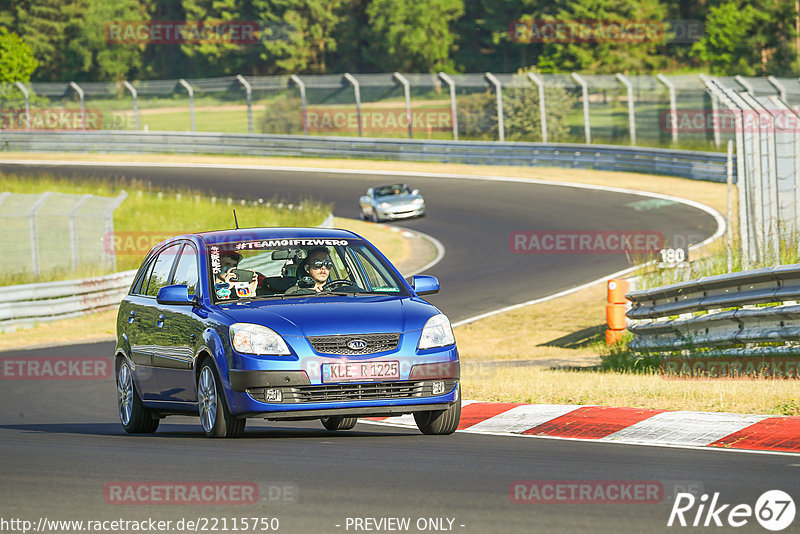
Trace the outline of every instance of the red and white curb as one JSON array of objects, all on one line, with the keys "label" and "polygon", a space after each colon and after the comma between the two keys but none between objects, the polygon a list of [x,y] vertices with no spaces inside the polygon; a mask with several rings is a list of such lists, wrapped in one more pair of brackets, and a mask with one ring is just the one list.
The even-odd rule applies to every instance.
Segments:
[{"label": "red and white curb", "polygon": [[[800,453],[800,417],[793,417],[686,411],[674,411],[593,406],[479,402],[463,400],[459,431],[560,438],[631,444],[697,448],[704,447],[744,450]],[[407,427],[416,427],[413,416],[405,415],[400,417],[382,418],[370,418],[370,422]]]}]

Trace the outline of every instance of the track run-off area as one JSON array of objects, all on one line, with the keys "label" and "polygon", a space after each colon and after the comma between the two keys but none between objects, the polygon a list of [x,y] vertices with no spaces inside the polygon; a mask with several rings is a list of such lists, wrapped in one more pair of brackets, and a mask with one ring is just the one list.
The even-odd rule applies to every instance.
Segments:
[{"label": "track run-off area", "polygon": [[[754,506],[762,493],[776,488],[800,497],[800,456],[686,449],[455,432],[452,436],[424,436],[415,430],[361,422],[351,432],[327,432],[317,423],[269,423],[252,419],[242,440],[204,440],[197,418],[167,418],[152,437],[126,435],[118,422],[113,372],[93,380],[3,381],[0,385],[0,518],[29,520],[35,528],[40,520],[172,520],[169,531],[246,531],[313,532],[646,532],[684,529],[667,526],[676,490],[718,494],[718,504]],[[45,172],[75,177],[126,176],[166,186],[186,186],[237,199],[279,198],[292,203],[308,197],[331,204],[336,216],[358,218],[358,197],[370,186],[405,181],[425,195],[428,216],[392,224],[434,236],[445,248],[444,258],[425,273],[439,277],[442,291],[428,299],[456,322],[574,288],[630,268],[625,254],[571,253],[532,253],[515,249],[514,233],[629,232],[659,233],[671,242],[700,243],[721,235],[721,219],[715,212],[670,197],[595,186],[579,186],[529,180],[467,176],[222,165],[0,163],[0,172],[27,173]],[[3,357],[47,358],[53,356],[108,357],[114,353],[110,342],[1,353]],[[525,487],[560,488],[568,498],[530,500],[514,490],[527,480]],[[590,488],[601,497],[588,500],[568,496],[576,488]],[[278,522],[243,525],[233,519],[277,518]],[[212,499],[195,501],[177,498],[204,490]],[[741,531],[762,530],[752,516]],[[694,522],[697,505],[685,517]],[[239,221],[244,226],[258,226],[258,221]],[[656,497],[646,489],[661,487]],[[186,521],[202,522],[190,529]],[[645,489],[640,499],[635,488]]]}]

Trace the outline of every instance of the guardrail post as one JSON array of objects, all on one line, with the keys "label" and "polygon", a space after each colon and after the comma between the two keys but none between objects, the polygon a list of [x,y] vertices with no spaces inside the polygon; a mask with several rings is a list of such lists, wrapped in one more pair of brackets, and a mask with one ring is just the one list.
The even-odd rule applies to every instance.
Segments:
[{"label": "guardrail post", "polygon": [[732,214],[733,175],[733,140],[728,140],[727,147],[727,163],[726,167],[727,175],[727,214],[726,212],[727,226],[726,230],[727,236],[727,272],[730,273],[733,269],[733,260],[732,256],[733,252]]},{"label": "guardrail post", "polygon": [[248,132],[253,135],[254,132],[253,124],[252,107],[252,97],[251,86],[242,75],[237,75],[236,77],[240,84],[245,88],[246,94],[247,107],[248,121]]},{"label": "guardrail post", "polygon": [[440,71],[437,76],[448,85],[450,94],[451,112],[451,116],[453,136],[453,140],[458,141],[458,125],[457,116],[456,97],[455,82],[446,74]]},{"label": "guardrail post", "polygon": [[635,111],[634,104],[634,98],[633,87],[629,80],[623,75],[617,72],[616,76],[619,81],[625,86],[627,91],[628,107],[629,131],[632,146],[636,145]]},{"label": "guardrail post", "polygon": [[537,85],[538,89],[539,102],[540,106],[539,107],[541,127],[542,142],[547,144],[548,140],[547,129],[546,108],[544,85],[543,81],[535,74],[531,72],[527,73],[527,75],[532,82]]},{"label": "guardrail post", "polygon": [[[108,238],[110,243],[114,243],[113,234],[114,230],[113,213],[127,197],[127,191],[122,190],[114,200],[109,205],[106,209],[105,216],[105,228],[106,232],[105,234]],[[117,266],[116,259],[116,250],[114,250],[112,245],[111,249],[110,262],[112,269],[116,270]]]},{"label": "guardrail post", "polygon": [[137,104],[138,97],[138,93],[134,86],[127,81],[123,81],[123,86],[131,93],[133,104],[133,108],[135,124],[135,130],[139,131],[140,121],[139,123],[138,102]]},{"label": "guardrail post", "polygon": [[494,85],[496,93],[496,111],[498,123],[498,133],[500,142],[504,142],[505,138],[504,131],[504,119],[502,97],[502,86],[500,82],[493,74],[486,72],[485,77],[490,83]]},{"label": "guardrail post", "polygon": [[179,82],[187,91],[189,95],[190,101],[190,111],[191,129],[192,133],[196,131],[196,127],[194,110],[193,95],[193,89],[190,84],[185,81],[184,79],[180,79]]},{"label": "guardrail post", "polygon": [[306,88],[304,83],[296,74],[290,75],[290,79],[298,88],[300,92],[301,97],[302,109],[302,119],[304,134],[308,135],[309,131],[308,126],[307,109],[307,105]]},{"label": "guardrail post", "polygon": [[76,221],[77,213],[80,209],[92,196],[91,194],[84,194],[70,212],[69,217],[69,228],[72,270],[76,271],[79,261],[79,255],[77,234]]},{"label": "guardrail post", "polygon": [[361,101],[360,92],[360,86],[358,81],[349,73],[345,73],[344,78],[353,86],[354,90],[354,95],[356,107],[358,124],[358,136],[361,137],[363,132],[362,131]]},{"label": "guardrail post", "polygon": [[408,80],[401,74],[397,72],[393,72],[393,77],[403,85],[406,110],[406,114],[408,123],[408,133],[409,139],[413,138],[413,130],[411,106],[410,93],[410,84]]},{"label": "guardrail post", "polygon": [[678,142],[677,110],[676,101],[676,93],[674,84],[665,76],[660,73],[656,77],[660,82],[666,86],[669,92],[671,133],[672,137],[672,142],[677,145]]},{"label": "guardrail post", "polygon": [[74,82],[70,82],[70,87],[77,92],[79,96],[81,113],[82,130],[86,130],[85,110],[84,101],[84,92],[80,86]]},{"label": "guardrail post", "polygon": [[29,93],[27,89],[22,82],[18,81],[14,83],[19,89],[23,93],[25,102],[26,124],[26,130],[30,130],[31,120],[30,108],[29,97]]},{"label": "guardrail post", "polygon": [[36,216],[39,209],[42,205],[53,192],[49,192],[42,193],[30,209],[28,213],[29,220],[30,238],[32,261],[32,272],[37,276],[41,273],[39,255],[38,236],[36,220]]},{"label": "guardrail post", "polygon": [[591,144],[590,116],[589,111],[588,86],[584,79],[579,74],[572,72],[571,76],[581,88],[582,92],[583,108],[584,121],[585,141],[586,144]]}]

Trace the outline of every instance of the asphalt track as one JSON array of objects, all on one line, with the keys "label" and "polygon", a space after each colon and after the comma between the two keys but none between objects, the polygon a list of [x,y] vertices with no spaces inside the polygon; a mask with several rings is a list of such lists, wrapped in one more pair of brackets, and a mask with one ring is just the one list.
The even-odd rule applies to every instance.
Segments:
[{"label": "asphalt track", "polygon": [[[754,505],[760,493],[776,488],[800,498],[799,456],[692,450],[461,433],[445,437],[427,437],[413,431],[363,423],[350,432],[328,433],[317,423],[269,424],[251,420],[243,440],[202,440],[196,418],[167,418],[154,436],[125,436],[117,420],[113,377],[96,380],[4,380],[0,386],[0,532],[13,531],[1,519],[54,520],[228,518],[227,531],[232,530],[231,518],[278,517],[281,532],[391,532],[348,526],[348,518],[412,518],[408,532],[437,531],[416,521],[422,518],[447,518],[438,531],[479,532],[641,532],[665,530],[671,507],[670,495],[675,488],[688,487],[710,494],[718,492],[722,503]],[[509,250],[509,233],[520,230],[649,230],[697,242],[714,233],[714,220],[707,214],[680,204],[660,203],[638,196],[543,185],[410,177],[406,180],[425,194],[429,209],[428,217],[398,224],[432,234],[444,244],[448,254],[431,272],[442,281],[442,293],[431,300],[454,320],[554,293],[627,267],[625,257],[598,254],[516,255]],[[283,198],[290,201],[309,196],[332,203],[337,216],[357,217],[356,197],[368,186],[394,179],[356,175],[229,170],[127,169],[94,167],[61,169],[57,172],[138,177],[158,183],[187,184],[240,198]],[[665,489],[659,504],[513,503],[508,490],[518,480],[555,481],[657,481]],[[248,505],[168,505],[140,501],[126,506],[113,503],[106,492],[108,484],[154,480],[166,483],[237,481],[259,485],[260,502]],[[0,354],[0,358],[109,357],[113,347],[107,343]],[[741,531],[762,531],[753,518]],[[269,500],[282,488],[289,491],[284,499]],[[18,166],[0,166],[2,170],[20,171]],[[786,531],[798,531],[799,519]],[[686,517],[693,521],[697,506]]]}]

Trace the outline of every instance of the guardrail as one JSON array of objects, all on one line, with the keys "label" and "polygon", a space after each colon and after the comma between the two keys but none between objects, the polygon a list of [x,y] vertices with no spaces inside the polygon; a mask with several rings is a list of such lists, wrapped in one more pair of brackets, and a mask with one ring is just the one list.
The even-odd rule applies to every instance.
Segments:
[{"label": "guardrail", "polygon": [[148,133],[121,131],[88,131],[80,132],[0,132],[0,151],[63,152],[234,154],[238,155],[378,158],[390,160],[440,162],[494,165],[548,166],[670,175],[706,181],[725,182],[727,155],[722,153],[607,145],[474,141],[415,140],[288,135],[169,132]]},{"label": "guardrail", "polygon": [[[130,270],[92,278],[0,287],[0,332],[11,330],[20,325],[75,317],[89,312],[100,311],[116,307],[127,293],[137,270]],[[334,216],[331,212],[318,227],[332,229]]]},{"label": "guardrail", "polygon": [[127,292],[137,271],[131,270],[108,275],[84,279],[0,287],[0,331],[6,331],[22,324],[75,317],[91,311],[99,311],[116,307]]},{"label": "guardrail", "polygon": [[684,282],[629,293],[627,297],[633,304],[627,315],[632,321],[628,328],[635,336],[627,348],[641,352],[677,352],[696,348],[716,350],[728,354],[775,354],[800,352],[800,305],[796,304],[800,297],[800,263],[700,278]]}]

